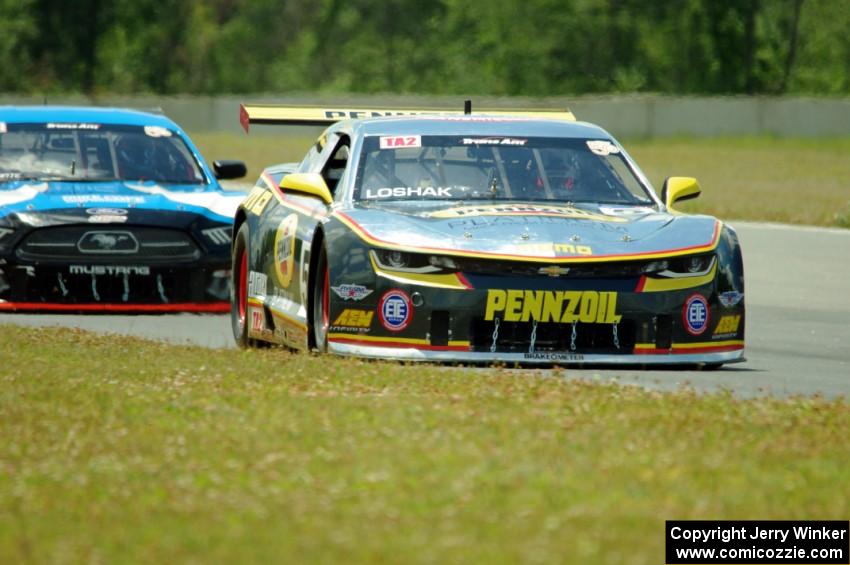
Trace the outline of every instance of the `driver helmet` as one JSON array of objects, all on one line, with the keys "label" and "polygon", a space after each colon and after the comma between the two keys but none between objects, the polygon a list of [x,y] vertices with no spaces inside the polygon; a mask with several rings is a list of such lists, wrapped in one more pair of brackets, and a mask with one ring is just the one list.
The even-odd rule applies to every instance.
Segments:
[{"label": "driver helmet", "polygon": [[125,135],[116,142],[116,155],[118,162],[120,172],[124,175],[150,177],[154,176],[154,154],[152,146],[147,140],[135,135]]}]

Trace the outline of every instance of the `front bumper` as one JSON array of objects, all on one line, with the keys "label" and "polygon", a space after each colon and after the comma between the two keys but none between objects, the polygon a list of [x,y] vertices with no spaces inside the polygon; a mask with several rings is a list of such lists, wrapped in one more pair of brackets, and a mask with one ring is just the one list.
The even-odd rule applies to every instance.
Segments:
[{"label": "front bumper", "polygon": [[7,263],[0,265],[0,311],[91,312],[229,312],[229,264],[182,265],[178,267],[132,263],[121,264],[89,263],[62,264],[58,263]]},{"label": "front bumper", "polygon": [[[465,288],[436,288],[379,276],[359,284],[376,289],[365,299],[356,301],[331,298],[331,317],[357,325],[370,317],[372,323],[351,327],[330,327],[327,349],[336,354],[375,358],[418,361],[525,364],[658,365],[724,364],[744,361],[744,300],[731,307],[722,305],[718,298],[718,283],[715,279],[693,286],[656,292],[639,280],[494,277],[489,278],[461,277]],[[401,305],[398,296],[411,297],[409,319],[398,318],[395,332],[384,321],[385,296],[392,296],[396,310]]]}]

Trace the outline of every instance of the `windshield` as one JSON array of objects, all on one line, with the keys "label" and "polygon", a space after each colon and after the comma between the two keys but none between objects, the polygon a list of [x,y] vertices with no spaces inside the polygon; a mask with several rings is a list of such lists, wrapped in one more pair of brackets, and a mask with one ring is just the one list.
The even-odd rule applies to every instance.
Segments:
[{"label": "windshield", "polygon": [[180,135],[173,131],[157,126],[135,126],[88,123],[0,123],[0,182],[19,180],[67,180],[80,181],[146,180],[167,183],[198,185],[204,183],[204,177],[194,157]]},{"label": "windshield", "polygon": [[401,200],[482,200],[588,202],[627,205],[644,205],[654,203],[617,146],[609,140],[488,136],[371,136],[365,138],[355,186],[355,198],[362,201]]}]

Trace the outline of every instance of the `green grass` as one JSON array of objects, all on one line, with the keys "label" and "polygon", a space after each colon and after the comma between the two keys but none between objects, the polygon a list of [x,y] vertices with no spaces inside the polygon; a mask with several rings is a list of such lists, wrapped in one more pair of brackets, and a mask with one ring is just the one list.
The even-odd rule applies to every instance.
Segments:
[{"label": "green grass", "polygon": [[[641,140],[626,141],[624,145],[644,170],[659,192],[666,176],[696,176],[703,187],[703,195],[696,201],[680,206],[683,211],[708,213],[724,219],[740,219],[816,225],[850,227],[850,139],[811,140],[760,137],[756,138],[709,138]],[[300,160],[314,139],[310,137],[216,134],[192,134],[204,154],[210,158],[231,157],[245,159],[249,166],[248,182],[253,182],[265,166],[272,163]]]},{"label": "green grass", "polygon": [[0,336],[0,562],[404,562],[662,563],[664,519],[845,519],[850,513],[848,457],[850,450],[850,405],[818,398],[739,400],[728,394],[656,393],[636,388],[541,377],[536,373],[493,369],[471,372],[448,368],[377,363],[266,351],[210,350],[54,329],[28,329],[4,326]]},{"label": "green grass", "polygon": [[698,178],[703,189],[703,195],[691,204],[682,205],[682,210],[709,213],[725,219],[742,219],[816,225],[850,227],[847,218],[850,214],[850,139],[719,138],[715,139],[674,139],[630,142],[625,144],[627,149],[638,162],[659,190],[666,176],[693,176]]}]

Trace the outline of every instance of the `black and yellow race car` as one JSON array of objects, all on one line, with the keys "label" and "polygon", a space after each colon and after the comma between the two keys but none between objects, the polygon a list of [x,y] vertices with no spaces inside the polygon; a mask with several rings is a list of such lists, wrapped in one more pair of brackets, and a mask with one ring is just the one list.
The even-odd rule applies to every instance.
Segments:
[{"label": "black and yellow race car", "polygon": [[296,349],[378,358],[467,362],[719,365],[744,360],[744,282],[741,250],[734,230],[714,217],[682,214],[672,209],[676,202],[700,195],[700,186],[694,178],[668,177],[659,197],[639,168],[613,136],[595,125],[577,122],[570,112],[462,113],[243,106],[241,118],[247,131],[249,124],[330,124],[301,162],[267,167],[236,213],[232,251],[232,326],[236,341],[244,347],[272,342]]}]

